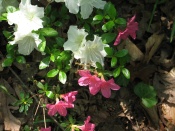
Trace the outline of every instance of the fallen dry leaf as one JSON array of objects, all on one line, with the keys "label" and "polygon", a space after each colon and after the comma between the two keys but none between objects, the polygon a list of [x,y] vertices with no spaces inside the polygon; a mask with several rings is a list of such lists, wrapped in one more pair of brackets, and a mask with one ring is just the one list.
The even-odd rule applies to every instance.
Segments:
[{"label": "fallen dry leaf", "polygon": [[172,68],[170,72],[163,72],[159,71],[159,72],[155,74],[153,81],[153,85],[157,91],[158,94],[157,94],[159,98],[163,101],[164,100],[169,102],[170,103],[175,104],[175,68]]},{"label": "fallen dry leaf", "polygon": [[153,34],[148,40],[145,46],[146,46],[146,52],[144,62],[148,63],[159,47],[161,43],[164,38],[165,34],[159,34],[161,35]]},{"label": "fallen dry leaf", "polygon": [[131,56],[131,60],[134,61],[141,61],[142,60],[144,56],[142,52],[140,50],[131,40],[127,39],[125,40],[121,43],[121,44],[116,47],[121,50],[122,49],[127,49],[130,56]]},{"label": "fallen dry leaf", "polygon": [[170,131],[174,131],[175,129],[175,105],[170,104],[166,102],[166,103],[161,104],[160,108],[158,109],[160,109],[160,113],[162,120],[167,127]]},{"label": "fallen dry leaf", "polygon": [[[4,130],[13,131],[19,131],[20,129],[21,124],[20,120],[19,120],[12,115],[11,113],[8,105],[10,105],[8,104],[14,101],[8,94],[8,98],[7,95],[5,92],[1,91],[0,94],[0,99],[1,97],[0,101],[1,109],[3,110],[0,110],[0,113],[2,113],[4,124]],[[12,88],[10,92],[9,89],[10,91],[10,88],[8,84],[4,79],[0,79],[1,86],[2,84],[5,87],[7,87],[7,89],[9,92],[9,94],[12,94],[10,93],[12,90]]]}]

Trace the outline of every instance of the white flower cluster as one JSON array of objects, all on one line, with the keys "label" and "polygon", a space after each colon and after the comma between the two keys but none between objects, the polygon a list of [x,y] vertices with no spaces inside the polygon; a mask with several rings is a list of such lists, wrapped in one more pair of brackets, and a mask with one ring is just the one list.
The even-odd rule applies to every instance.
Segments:
[{"label": "white flower cluster", "polygon": [[85,19],[89,18],[89,17],[92,12],[94,7],[98,8],[99,9],[104,9],[104,4],[105,6],[106,2],[101,0],[55,0],[55,2],[65,2],[66,7],[68,8],[70,13],[77,14],[79,11],[79,7],[81,8],[81,12],[80,13],[83,19]]},{"label": "white flower cluster", "polygon": [[64,43],[63,48],[64,46],[64,50],[71,50],[73,52],[75,60],[76,59],[80,59],[81,63],[85,65],[85,68],[87,64],[91,64],[92,66],[96,66],[96,62],[99,62],[103,67],[104,63],[104,57],[107,55],[104,49],[104,47],[109,46],[102,42],[101,37],[94,35],[94,40],[92,41],[88,40],[87,42],[86,39],[86,35],[87,37],[88,33],[86,33],[84,29],[78,29],[77,26],[70,26],[68,32],[68,40]]},{"label": "white flower cluster", "polygon": [[15,29],[14,36],[15,36],[14,40],[9,43],[12,44],[18,44],[18,52],[21,54],[25,55],[29,55],[34,49],[35,48],[36,50],[38,46],[41,42],[41,39],[39,39],[39,35],[35,33],[32,33],[33,29],[35,31],[43,27],[41,18],[44,17],[44,9],[45,8],[32,5],[30,0],[21,0],[21,2],[19,5],[19,10],[16,11],[12,13],[8,13],[7,16],[8,24],[10,25],[15,24],[15,26],[14,31]]}]

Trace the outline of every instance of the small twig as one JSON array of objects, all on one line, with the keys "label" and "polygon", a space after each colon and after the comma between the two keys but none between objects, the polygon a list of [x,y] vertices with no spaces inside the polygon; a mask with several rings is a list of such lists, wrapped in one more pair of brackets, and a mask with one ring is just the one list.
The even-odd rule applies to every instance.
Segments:
[{"label": "small twig", "polygon": [[46,125],[45,112],[45,108],[43,106],[43,112],[44,122],[44,126],[46,129],[47,126]]},{"label": "small twig", "polygon": [[50,116],[51,119],[59,126],[62,131],[64,131],[64,130],[60,125],[56,119],[54,117]]},{"label": "small twig", "polygon": [[35,95],[24,83],[21,79],[11,67],[8,67],[9,69],[13,74],[19,81],[22,85],[34,98],[37,103],[39,103],[39,101]]}]

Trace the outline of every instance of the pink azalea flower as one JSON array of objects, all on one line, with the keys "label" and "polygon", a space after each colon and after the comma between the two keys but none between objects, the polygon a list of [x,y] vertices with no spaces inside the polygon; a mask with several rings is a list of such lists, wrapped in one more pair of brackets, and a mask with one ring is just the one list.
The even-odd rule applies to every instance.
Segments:
[{"label": "pink azalea flower", "polygon": [[51,127],[47,127],[49,128],[41,128],[40,131],[51,131]]},{"label": "pink azalea flower", "polygon": [[136,22],[135,21],[136,16],[135,15],[127,22],[127,26],[125,30],[124,31],[120,31],[114,43],[114,45],[118,45],[119,44],[121,39],[128,39],[126,38],[130,35],[134,40],[136,37],[136,32],[138,29],[138,23]]},{"label": "pink azalea flower", "polygon": [[100,78],[99,78],[95,75],[91,75],[89,70],[80,70],[78,71],[80,76],[82,76],[78,81],[79,85],[81,86],[85,86],[89,85],[89,89],[91,94],[94,95],[98,93],[100,89],[99,86],[101,82],[99,81],[101,81]]},{"label": "pink azalea flower", "polygon": [[75,95],[77,95],[78,91],[73,91],[65,94],[61,94],[60,97],[64,99],[67,103],[73,103],[76,99]]},{"label": "pink azalea flower", "polygon": [[120,86],[114,83],[113,77],[112,79],[111,79],[107,81],[104,79],[101,80],[100,88],[103,96],[106,98],[109,98],[111,95],[111,90],[119,90],[120,88]]},{"label": "pink azalea flower", "polygon": [[48,114],[48,115],[52,116],[56,114],[57,112],[62,116],[66,116],[67,114],[67,108],[73,108],[74,106],[74,104],[65,102],[63,101],[57,101],[56,104],[52,105],[54,104],[48,104],[45,106],[49,109]]},{"label": "pink azalea flower", "polygon": [[77,128],[81,129],[83,131],[94,131],[95,127],[95,124],[91,123],[89,123],[90,119],[90,117],[89,115],[85,121],[84,120],[84,125],[80,126],[77,126]]}]

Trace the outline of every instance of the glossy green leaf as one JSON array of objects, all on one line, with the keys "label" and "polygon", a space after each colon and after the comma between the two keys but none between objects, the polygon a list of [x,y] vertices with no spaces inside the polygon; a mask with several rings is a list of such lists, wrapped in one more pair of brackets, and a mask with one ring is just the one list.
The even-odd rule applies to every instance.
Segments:
[{"label": "glossy green leaf", "polygon": [[117,51],[115,54],[116,57],[123,57],[128,54],[128,50],[124,49]]},{"label": "glossy green leaf", "polygon": [[98,62],[96,62],[96,65],[98,69],[103,69],[103,66]]},{"label": "glossy green leaf", "polygon": [[44,85],[40,82],[38,82],[37,85],[40,89],[44,89]]},{"label": "glossy green leaf", "polygon": [[63,84],[65,84],[67,79],[67,76],[65,72],[64,71],[60,71],[59,74],[59,81]]},{"label": "glossy green leaf", "polygon": [[105,43],[106,44],[111,42],[115,40],[116,36],[116,34],[114,33],[106,33],[101,36],[103,43]]},{"label": "glossy green leaf", "polygon": [[51,28],[43,28],[38,31],[44,36],[51,37],[53,37],[58,35],[58,33],[55,29]]},{"label": "glossy green leaf", "polygon": [[26,63],[25,57],[23,56],[17,56],[16,59],[17,62],[22,64]]},{"label": "glossy green leaf", "polygon": [[47,77],[54,77],[58,74],[59,70],[57,69],[53,69],[51,70],[47,73]]},{"label": "glossy green leaf", "polygon": [[45,92],[47,97],[51,99],[53,99],[55,96],[53,92],[51,91],[47,91]]},{"label": "glossy green leaf", "polygon": [[103,16],[101,15],[96,15],[93,17],[93,21],[99,21],[103,20]]},{"label": "glossy green leaf", "polygon": [[110,18],[114,19],[117,15],[117,12],[115,6],[110,2],[108,2],[104,7],[104,12],[106,16],[107,14]]},{"label": "glossy green leaf", "polygon": [[45,68],[49,66],[50,62],[50,58],[48,57],[45,58],[40,62],[39,67],[40,70]]},{"label": "glossy green leaf", "polygon": [[128,69],[124,68],[122,68],[122,72],[124,76],[128,79],[130,79],[130,73]]},{"label": "glossy green leaf", "polygon": [[8,58],[4,60],[2,64],[2,67],[7,67],[12,65],[13,61],[13,59],[12,58]]},{"label": "glossy green leaf", "polygon": [[17,9],[13,6],[7,6],[6,10],[8,14],[9,13],[12,13],[16,11]]},{"label": "glossy green leaf", "polygon": [[24,105],[21,105],[19,109],[19,111],[21,114],[24,110]]},{"label": "glossy green leaf", "polygon": [[117,58],[116,57],[112,57],[111,62],[111,67],[112,67],[116,66],[117,62]]},{"label": "glossy green leaf", "polygon": [[114,52],[113,48],[109,47],[106,47],[104,48],[106,53],[107,53],[108,56],[112,56],[114,53]]},{"label": "glossy green leaf", "polygon": [[115,18],[115,23],[121,25],[126,25],[127,23],[126,19],[121,18],[117,18],[116,20]]},{"label": "glossy green leaf", "polygon": [[46,41],[44,37],[40,37],[40,38],[42,41],[39,45],[38,47],[39,51],[44,52],[46,45]]},{"label": "glossy green leaf", "polygon": [[157,96],[157,94],[153,86],[151,86],[142,82],[138,83],[134,88],[134,92],[137,96],[141,98],[142,102],[145,106],[149,108],[155,105],[156,105],[157,101],[156,94]]},{"label": "glossy green leaf", "polygon": [[118,67],[113,71],[113,74],[114,78],[118,77],[120,75],[121,69],[122,68]]},{"label": "glossy green leaf", "polygon": [[109,21],[102,26],[102,30],[105,32],[110,31],[112,29],[114,29],[112,28],[116,25],[115,24],[113,21]]},{"label": "glossy green leaf", "polygon": [[153,98],[142,98],[142,102],[144,105],[145,106],[148,108],[150,108],[156,105],[157,103],[158,102],[156,97],[151,97]]}]

